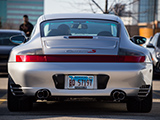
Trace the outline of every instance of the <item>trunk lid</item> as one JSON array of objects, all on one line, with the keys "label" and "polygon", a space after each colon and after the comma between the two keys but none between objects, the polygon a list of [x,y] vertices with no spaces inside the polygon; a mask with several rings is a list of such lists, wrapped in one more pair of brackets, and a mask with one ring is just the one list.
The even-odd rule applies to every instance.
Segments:
[{"label": "trunk lid", "polygon": [[65,37],[60,36],[56,37],[46,37],[42,38],[43,48],[44,54],[84,54],[94,54],[99,55],[97,54],[106,55],[116,55],[118,54],[119,42],[119,38],[117,37],[93,37],[93,39],[77,38],[79,39],[72,38],[72,39]]}]

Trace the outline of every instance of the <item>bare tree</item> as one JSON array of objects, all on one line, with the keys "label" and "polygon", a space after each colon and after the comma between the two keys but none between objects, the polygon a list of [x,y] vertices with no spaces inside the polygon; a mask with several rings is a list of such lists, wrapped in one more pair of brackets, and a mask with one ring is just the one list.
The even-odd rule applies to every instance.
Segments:
[{"label": "bare tree", "polygon": [[124,16],[122,15],[126,12],[125,11],[126,4],[124,4],[118,3],[114,5],[113,9],[112,9],[117,16]]},{"label": "bare tree", "polygon": [[103,12],[101,13],[105,13],[105,11],[97,4],[98,3],[94,1],[96,0],[92,0],[92,2]]},{"label": "bare tree", "polygon": [[[129,1],[123,0],[105,0],[104,4],[106,5],[105,7],[107,8],[103,8],[98,4],[98,0],[81,0],[79,1],[75,0],[69,1],[71,0],[57,0],[58,2],[62,2],[70,5],[71,7],[72,8],[76,9],[80,9],[79,12],[91,11],[93,13],[97,13],[98,11],[98,10],[105,14],[106,13],[113,13],[119,16],[123,16],[122,15],[125,11],[127,7],[131,7],[131,5],[140,0],[127,0]],[[110,6],[108,6],[108,2],[112,2]],[[132,14],[134,14],[133,12]],[[90,7],[87,7],[88,6]]]}]

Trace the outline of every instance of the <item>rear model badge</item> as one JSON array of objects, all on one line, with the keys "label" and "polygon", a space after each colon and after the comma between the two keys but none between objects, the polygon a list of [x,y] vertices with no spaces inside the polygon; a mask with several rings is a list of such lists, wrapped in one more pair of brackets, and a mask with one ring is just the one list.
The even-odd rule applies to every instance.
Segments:
[{"label": "rear model badge", "polygon": [[97,51],[94,49],[90,50],[92,51],[88,51],[88,53],[95,53]]},{"label": "rear model badge", "polygon": [[94,49],[90,50],[67,50],[64,52],[71,53],[95,53],[97,51]]}]

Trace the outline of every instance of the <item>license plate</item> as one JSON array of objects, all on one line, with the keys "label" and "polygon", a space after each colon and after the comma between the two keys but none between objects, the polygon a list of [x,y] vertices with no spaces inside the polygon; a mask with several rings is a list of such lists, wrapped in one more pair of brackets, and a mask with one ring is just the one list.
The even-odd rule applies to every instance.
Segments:
[{"label": "license plate", "polygon": [[73,89],[93,89],[94,85],[94,76],[68,76],[68,88]]}]

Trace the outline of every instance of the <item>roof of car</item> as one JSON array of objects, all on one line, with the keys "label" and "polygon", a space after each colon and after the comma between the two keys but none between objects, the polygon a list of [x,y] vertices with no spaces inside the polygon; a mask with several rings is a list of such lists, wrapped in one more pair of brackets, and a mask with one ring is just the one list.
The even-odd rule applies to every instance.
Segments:
[{"label": "roof of car", "polygon": [[86,18],[90,19],[88,18],[95,19],[104,19],[108,20],[119,21],[119,17],[115,15],[111,14],[95,14],[91,13],[93,14],[90,14],[86,13],[88,14],[84,13],[65,13],[67,14],[63,13],[65,14],[46,14],[41,16],[39,20],[39,22],[41,22],[47,20],[54,19],[58,19],[73,18]]},{"label": "roof of car", "polygon": [[0,29],[0,32],[9,32],[18,33],[22,33],[24,31],[16,30],[4,29]]}]

